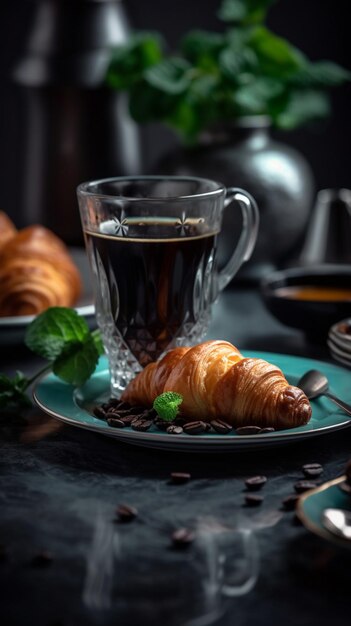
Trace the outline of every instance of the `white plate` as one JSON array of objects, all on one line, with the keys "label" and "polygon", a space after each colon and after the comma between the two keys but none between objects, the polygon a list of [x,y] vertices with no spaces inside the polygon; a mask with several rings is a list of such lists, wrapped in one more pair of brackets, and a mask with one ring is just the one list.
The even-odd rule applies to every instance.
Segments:
[{"label": "white plate", "polygon": [[[290,442],[326,434],[345,427],[351,423],[351,419],[325,397],[312,401],[312,418],[306,426],[269,433],[247,436],[238,435],[234,432],[227,435],[208,433],[196,436],[187,434],[173,435],[160,431],[153,426],[148,432],[138,432],[129,427],[118,429],[109,427],[105,422],[93,416],[93,407],[107,400],[110,392],[109,387],[110,379],[106,357],[101,357],[95,373],[83,387],[77,390],[61,381],[52,374],[43,377],[35,387],[34,398],[37,404],[50,415],[68,424],[140,446],[177,451],[200,452],[219,452],[246,449],[258,449],[285,444]],[[310,369],[317,369],[325,373],[329,379],[331,391],[346,401],[351,402],[350,373],[343,368],[324,362],[287,355],[262,352],[245,352],[245,356],[255,356],[274,363],[282,369],[290,383],[295,384],[304,372]]]}]

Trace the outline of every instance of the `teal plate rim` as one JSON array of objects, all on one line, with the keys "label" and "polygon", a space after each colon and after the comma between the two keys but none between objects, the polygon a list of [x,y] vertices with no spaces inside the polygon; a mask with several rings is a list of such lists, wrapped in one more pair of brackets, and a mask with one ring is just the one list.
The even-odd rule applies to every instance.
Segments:
[{"label": "teal plate rim", "polygon": [[[51,416],[67,424],[86,429],[124,441],[150,447],[161,447],[169,449],[212,449],[220,450],[237,447],[264,447],[320,435],[346,427],[351,423],[351,419],[327,399],[322,397],[312,401],[312,418],[306,426],[255,435],[245,436],[232,433],[225,435],[210,433],[194,436],[183,433],[179,435],[171,435],[153,428],[146,432],[133,431],[129,426],[123,429],[114,429],[92,415],[92,406],[107,400],[109,396],[109,374],[107,358],[103,356],[99,360],[96,370],[84,386],[76,390],[71,386],[61,381],[52,373],[43,376],[34,387],[33,396],[37,405]],[[281,368],[290,383],[296,384],[301,375],[309,369],[319,369],[327,375],[330,381],[330,390],[351,403],[350,372],[344,368],[327,362],[291,355],[266,352],[244,351],[244,356],[254,356],[274,363]]]},{"label": "teal plate rim", "polygon": [[351,540],[345,539],[328,530],[322,523],[322,517],[323,511],[327,508],[339,508],[351,510],[351,497],[341,491],[337,485],[345,481],[346,477],[343,475],[324,483],[300,496],[297,503],[296,514],[306,528],[314,534],[341,547],[346,547],[351,549]]}]

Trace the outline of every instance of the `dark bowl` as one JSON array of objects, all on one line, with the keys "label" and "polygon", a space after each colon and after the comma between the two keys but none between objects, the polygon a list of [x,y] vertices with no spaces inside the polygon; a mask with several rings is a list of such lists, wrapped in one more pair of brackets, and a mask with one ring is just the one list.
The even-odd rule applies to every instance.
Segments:
[{"label": "dark bowl", "polygon": [[301,299],[296,295],[284,293],[284,289],[310,286],[316,288],[347,289],[351,291],[351,265],[330,265],[326,264],[310,267],[303,267],[274,272],[261,281],[261,293],[267,308],[279,321],[288,326],[302,330],[312,339],[321,340],[326,339],[331,325],[345,318],[351,317],[351,299],[330,300],[332,299],[315,300],[311,296],[306,299]]}]

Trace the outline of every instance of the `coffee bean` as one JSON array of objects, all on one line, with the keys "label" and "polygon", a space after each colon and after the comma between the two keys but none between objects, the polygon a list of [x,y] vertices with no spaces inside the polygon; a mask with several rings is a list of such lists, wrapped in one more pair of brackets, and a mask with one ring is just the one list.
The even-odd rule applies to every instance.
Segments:
[{"label": "coffee bean", "polygon": [[157,416],[157,412],[152,408],[150,409],[144,409],[143,413],[142,415],[147,419],[154,420]]},{"label": "coffee bean", "polygon": [[46,567],[52,564],[53,558],[52,554],[46,551],[43,551],[34,556],[31,561],[31,565],[34,567]]},{"label": "coffee bean", "polygon": [[255,491],[261,489],[266,482],[267,482],[267,478],[264,476],[257,475],[259,476],[254,476],[249,478],[245,480],[245,484],[247,488],[251,491]]},{"label": "coffee bean", "polygon": [[191,477],[190,473],[182,472],[172,472],[171,475],[171,482],[174,484],[183,484],[189,481]]},{"label": "coffee bean", "polygon": [[106,412],[106,416],[107,422],[110,419],[119,419],[120,417],[120,416],[117,412],[117,411],[113,409],[109,409],[107,413]]},{"label": "coffee bean", "polygon": [[261,429],[259,434],[262,434],[275,432],[275,428],[271,427],[265,427]]},{"label": "coffee bean", "polygon": [[295,509],[298,501],[300,497],[296,494],[292,494],[283,499],[282,503],[282,507],[287,511],[291,511]]},{"label": "coffee bean", "polygon": [[100,405],[99,406],[106,412],[116,407],[116,402],[106,401],[108,402],[103,403]]},{"label": "coffee bean", "polygon": [[174,547],[178,549],[183,549],[189,547],[192,542],[193,542],[195,537],[193,532],[190,530],[185,528],[181,528],[173,532],[172,537],[172,542]]},{"label": "coffee bean", "polygon": [[116,398],[111,398],[108,403],[108,404],[111,408],[115,408],[123,410],[126,410],[132,408],[130,404],[129,403]]},{"label": "coffee bean", "polygon": [[351,483],[350,485],[347,481],[343,481],[345,482],[339,483],[339,488],[346,494],[351,496]]},{"label": "coffee bean", "polygon": [[351,458],[347,463],[345,468],[345,472],[347,483],[349,483],[351,486]]},{"label": "coffee bean", "polygon": [[131,405],[128,403],[124,401],[119,401],[117,406],[119,410],[127,410],[131,409]]},{"label": "coffee bean", "polygon": [[93,410],[93,415],[99,419],[106,421],[106,413],[102,407],[100,406],[96,406]]},{"label": "coffee bean", "polygon": [[[119,414],[120,408],[119,410],[118,406],[109,406],[106,411],[108,416],[108,414],[114,415]],[[124,411],[122,410],[121,410],[122,412]]]},{"label": "coffee bean", "polygon": [[153,422],[150,420],[136,419],[138,420],[134,420],[131,424],[132,429],[136,431],[145,432],[151,428]]},{"label": "coffee bean", "polygon": [[125,426],[130,426],[132,422],[136,419],[134,414],[130,415],[130,414],[125,416],[124,416],[119,419],[124,423]]},{"label": "coffee bean", "polygon": [[310,481],[301,480],[301,481],[296,482],[294,486],[296,492],[298,493],[302,493],[309,490],[316,488],[316,484]]},{"label": "coffee bean", "polygon": [[131,407],[128,409],[129,414],[140,415],[146,410],[147,410],[145,406],[136,405]]},{"label": "coffee bean", "polygon": [[184,417],[178,416],[173,420],[174,425],[181,426],[183,427],[186,422],[187,421],[183,418]]},{"label": "coffee bean", "polygon": [[206,430],[206,426],[204,422],[200,421],[192,421],[194,422],[189,422],[184,425],[183,429],[186,434],[193,435],[197,435],[205,432]]},{"label": "coffee bean", "polygon": [[167,426],[169,427],[165,430],[170,434],[179,434],[183,433],[183,428],[182,426],[178,426],[173,424],[174,425]]},{"label": "coffee bean", "polygon": [[263,496],[254,494],[247,494],[246,493],[245,498],[246,505],[251,506],[256,506],[260,505],[263,501]]},{"label": "coffee bean", "polygon": [[124,421],[115,417],[109,417],[107,420],[108,425],[113,428],[124,428],[126,425]]},{"label": "coffee bean", "polygon": [[261,432],[261,428],[257,426],[251,425],[247,425],[249,426],[245,426],[237,428],[235,432],[239,435],[255,435],[260,433]]},{"label": "coffee bean", "polygon": [[168,421],[160,419],[156,419],[154,422],[155,426],[160,430],[162,431],[166,431],[172,424],[173,426],[173,422]]},{"label": "coffee bean", "polygon": [[222,420],[218,419],[219,420],[214,420],[210,422],[210,424],[215,431],[220,434],[227,434],[232,431],[232,426],[226,422]]},{"label": "coffee bean", "polygon": [[116,512],[118,520],[121,522],[129,522],[136,518],[138,514],[138,513],[137,509],[129,505],[125,504],[120,504],[122,505],[119,505]]},{"label": "coffee bean", "polygon": [[303,465],[302,470],[305,476],[308,477],[317,477],[323,473],[323,468],[321,464],[317,463],[309,463],[311,464],[307,464]]}]

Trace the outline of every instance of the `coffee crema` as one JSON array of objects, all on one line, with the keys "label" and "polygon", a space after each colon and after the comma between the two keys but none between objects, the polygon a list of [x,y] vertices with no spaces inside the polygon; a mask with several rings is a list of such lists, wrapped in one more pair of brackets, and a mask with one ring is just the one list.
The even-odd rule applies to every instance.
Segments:
[{"label": "coffee crema", "polygon": [[335,302],[342,301],[351,301],[351,289],[348,288],[329,286],[299,285],[297,286],[291,286],[281,287],[274,290],[275,296],[293,300],[312,301],[326,302],[335,301]]}]

